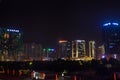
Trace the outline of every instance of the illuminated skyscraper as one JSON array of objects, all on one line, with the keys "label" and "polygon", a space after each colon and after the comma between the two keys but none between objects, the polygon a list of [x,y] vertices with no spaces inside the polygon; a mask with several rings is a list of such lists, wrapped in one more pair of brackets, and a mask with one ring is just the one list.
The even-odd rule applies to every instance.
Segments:
[{"label": "illuminated skyscraper", "polygon": [[72,58],[81,58],[86,56],[85,44],[85,40],[74,40],[76,41],[72,41]]},{"label": "illuminated skyscraper", "polygon": [[95,41],[89,41],[89,57],[93,58],[94,60],[95,56]]},{"label": "illuminated skyscraper", "polygon": [[59,43],[59,53],[58,51],[59,55],[58,53],[58,58],[70,58],[71,56],[71,50],[72,46],[71,48],[71,42],[66,40],[60,40]]},{"label": "illuminated skyscraper", "polygon": [[22,52],[22,47],[23,45],[22,46],[23,42],[23,34],[22,30],[18,29],[11,28],[13,29],[5,28],[0,28],[0,54],[2,55],[1,58],[3,60],[18,60]]},{"label": "illuminated skyscraper", "polygon": [[118,23],[113,23],[115,22],[109,23],[111,22],[103,24],[102,30],[103,32],[103,41],[105,48],[105,53],[108,54],[120,54],[120,27]]}]

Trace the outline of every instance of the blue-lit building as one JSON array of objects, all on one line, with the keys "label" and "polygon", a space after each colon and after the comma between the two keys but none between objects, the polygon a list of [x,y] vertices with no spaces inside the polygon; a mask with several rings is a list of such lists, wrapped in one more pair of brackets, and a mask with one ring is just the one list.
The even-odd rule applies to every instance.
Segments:
[{"label": "blue-lit building", "polygon": [[21,29],[11,28],[0,28],[0,56],[1,60],[18,60],[20,55],[21,54],[23,49],[22,50],[23,42],[23,33]]},{"label": "blue-lit building", "polygon": [[120,54],[120,27],[119,23],[111,22],[103,24],[102,30],[103,32],[102,31],[103,35],[103,41],[105,48],[105,53],[108,54]]}]

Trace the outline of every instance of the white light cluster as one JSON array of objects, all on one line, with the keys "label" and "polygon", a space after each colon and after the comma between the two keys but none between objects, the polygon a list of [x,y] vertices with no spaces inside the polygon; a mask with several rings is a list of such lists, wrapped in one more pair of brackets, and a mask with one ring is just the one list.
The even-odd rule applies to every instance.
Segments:
[{"label": "white light cluster", "polygon": [[120,24],[117,23],[107,23],[102,26],[105,26],[113,25],[117,26]]},{"label": "white light cluster", "polygon": [[105,55],[102,55],[102,58],[105,58]]},{"label": "white light cluster", "polygon": [[13,29],[7,29],[8,32],[19,32],[19,30]]},{"label": "white light cluster", "polygon": [[81,40],[77,40],[77,42],[81,42]]},{"label": "white light cluster", "polygon": [[115,60],[117,57],[117,55],[115,53],[114,56]]},{"label": "white light cluster", "polygon": [[118,26],[120,24],[116,23],[112,23],[113,25],[117,25]]},{"label": "white light cluster", "polygon": [[85,42],[85,40],[75,40],[78,42]]}]

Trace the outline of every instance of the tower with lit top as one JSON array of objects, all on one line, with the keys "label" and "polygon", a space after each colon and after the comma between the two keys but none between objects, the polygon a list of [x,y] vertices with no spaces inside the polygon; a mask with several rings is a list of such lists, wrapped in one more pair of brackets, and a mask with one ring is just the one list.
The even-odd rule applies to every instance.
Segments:
[{"label": "tower with lit top", "polygon": [[68,60],[71,56],[72,50],[71,52],[72,45],[71,47],[71,42],[66,40],[59,40],[59,45],[58,58],[68,58]]},{"label": "tower with lit top", "polygon": [[120,28],[119,23],[111,22],[103,24],[102,29],[103,33],[102,31],[103,35],[103,43],[105,47],[105,53],[108,54],[120,54]]},{"label": "tower with lit top", "polygon": [[0,55],[2,61],[3,60],[18,60],[22,52],[23,37],[23,33],[21,29],[11,28],[0,28],[0,51],[1,57]]}]

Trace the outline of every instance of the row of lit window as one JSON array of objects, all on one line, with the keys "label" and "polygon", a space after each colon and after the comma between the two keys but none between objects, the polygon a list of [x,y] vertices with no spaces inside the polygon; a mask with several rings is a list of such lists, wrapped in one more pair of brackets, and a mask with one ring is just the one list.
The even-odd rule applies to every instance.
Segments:
[{"label": "row of lit window", "polygon": [[19,32],[19,30],[11,29],[7,29],[8,32]]}]

